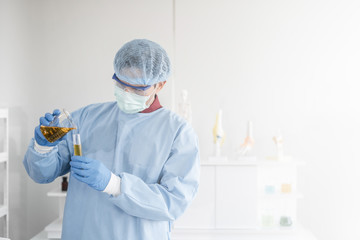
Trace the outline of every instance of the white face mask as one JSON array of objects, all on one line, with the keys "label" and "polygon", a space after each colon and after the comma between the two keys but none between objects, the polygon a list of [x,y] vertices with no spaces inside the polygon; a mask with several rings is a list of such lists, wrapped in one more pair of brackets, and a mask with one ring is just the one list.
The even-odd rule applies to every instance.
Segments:
[{"label": "white face mask", "polygon": [[118,106],[124,112],[129,114],[133,114],[139,112],[140,112],[149,107],[146,103],[150,98],[156,90],[156,89],[148,96],[141,96],[131,92],[128,92],[115,85],[114,94],[116,98]]}]

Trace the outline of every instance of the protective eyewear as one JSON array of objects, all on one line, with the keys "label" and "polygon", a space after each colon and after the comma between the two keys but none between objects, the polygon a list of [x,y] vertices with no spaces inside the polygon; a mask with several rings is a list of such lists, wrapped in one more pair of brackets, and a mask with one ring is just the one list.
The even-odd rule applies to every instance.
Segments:
[{"label": "protective eyewear", "polygon": [[113,77],[111,78],[115,80],[122,85],[126,87],[129,87],[137,90],[141,90],[144,91],[150,88],[153,85],[141,86],[133,86],[125,83],[118,79],[115,73],[114,73]]},{"label": "protective eyewear", "polygon": [[137,95],[142,96],[147,96],[152,94],[148,91],[150,87],[154,86],[154,88],[156,88],[156,84],[152,85],[144,86],[133,86],[123,82],[117,78],[115,74],[114,73],[113,78],[115,81],[116,86],[117,86],[125,91],[126,91],[137,94]]}]

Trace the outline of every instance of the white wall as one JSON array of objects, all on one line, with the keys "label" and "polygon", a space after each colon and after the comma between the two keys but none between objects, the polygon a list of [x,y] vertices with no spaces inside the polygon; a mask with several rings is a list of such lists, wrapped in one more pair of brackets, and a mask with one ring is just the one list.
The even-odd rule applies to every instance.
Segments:
[{"label": "white wall", "polygon": [[[287,1],[186,0],[176,1],[176,53],[173,52],[172,1],[160,0],[84,1],[0,0],[0,107],[10,106],[10,155],[11,159],[10,176],[11,185],[10,202],[11,239],[27,239],[35,234],[57,216],[57,203],[45,196],[46,192],[58,185],[60,181],[47,185],[34,184],[27,176],[22,164],[22,159],[39,117],[45,112],[57,107],[65,107],[71,110],[90,103],[113,100],[111,79],[113,57],[120,46],[133,38],[149,38],[163,45],[176,63],[176,82],[175,97],[179,96],[181,89],[188,88],[193,107],[193,126],[199,134],[202,158],[211,154],[212,138],[211,132],[218,107],[223,108],[224,124],[227,137],[223,152],[231,156],[244,137],[247,120],[253,120],[256,145],[254,153],[260,157],[273,154],[275,149],[271,139],[281,128],[285,141],[285,152],[309,163],[299,173],[299,186],[306,197],[300,202],[300,221],[321,239],[331,240],[344,239],[359,239],[360,233],[357,229],[360,197],[357,187],[359,180],[359,154],[356,147],[360,133],[358,101],[360,50],[360,2],[347,0]],[[171,107],[171,79],[159,98],[164,106]]]},{"label": "white wall", "polygon": [[176,65],[177,69],[176,84],[177,89],[187,88],[193,104],[193,124],[199,134],[202,157],[205,158],[212,153],[212,128],[215,122],[215,114],[220,106],[223,110],[224,129],[227,135],[223,152],[231,157],[246,135],[246,122],[252,119],[254,126],[254,135],[256,143],[254,153],[259,157],[275,154],[275,147],[272,138],[280,127],[283,134],[286,153],[308,163],[299,173],[299,187],[305,198],[299,202],[299,221],[314,232],[319,239],[329,240],[346,239],[360,239],[360,231],[358,227],[360,194],[357,186],[360,181],[359,169],[360,165],[358,147],[360,130],[359,97],[360,33],[360,1],[343,1],[305,0],[301,1],[283,0],[266,1],[262,0],[241,1],[197,0],[199,1],[184,0],[176,2]]},{"label": "white wall", "polygon": [[0,95],[0,107],[10,107],[10,118],[11,124],[9,133],[10,137],[9,144],[10,158],[10,174],[9,178],[10,184],[10,213],[11,215],[10,222],[13,239],[21,239],[25,236],[22,232],[26,233],[27,229],[27,215],[26,215],[28,200],[26,173],[22,166],[21,162],[24,154],[24,150],[30,135],[29,125],[27,123],[27,111],[24,103],[29,102],[29,97],[27,93],[27,82],[23,81],[26,76],[24,72],[26,68],[26,37],[23,14],[26,12],[26,5],[22,5],[20,1],[5,1],[1,0],[0,3]]},{"label": "white wall", "polygon": [[[27,175],[22,164],[22,160],[40,116],[57,108],[65,108],[71,111],[88,104],[114,100],[112,79],[113,71],[112,63],[117,50],[126,42],[135,38],[146,38],[157,42],[165,48],[172,58],[173,53],[172,2],[164,0],[147,1],[137,0],[108,1],[104,2],[92,0],[72,1],[68,0],[56,1],[44,1],[0,0],[0,42],[1,83],[0,94],[0,107],[10,107],[10,156],[11,160],[10,171],[11,190],[10,197],[10,239],[28,239],[38,233],[51,221],[57,217],[57,200],[46,197],[48,191],[60,185],[61,179],[51,184],[41,185],[34,183]],[[171,98],[172,80],[167,85],[159,95],[162,106],[171,107]]]}]

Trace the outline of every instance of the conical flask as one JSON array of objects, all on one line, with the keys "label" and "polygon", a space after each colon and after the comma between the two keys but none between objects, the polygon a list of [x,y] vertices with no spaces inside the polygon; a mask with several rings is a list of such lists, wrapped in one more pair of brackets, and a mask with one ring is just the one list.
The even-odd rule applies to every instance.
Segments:
[{"label": "conical flask", "polygon": [[63,109],[60,114],[55,116],[52,122],[50,122],[49,126],[40,126],[40,129],[42,133],[47,140],[52,143],[56,141],[64,136],[70,131],[74,129],[76,129],[76,125],[73,122],[69,112],[68,112],[64,109]]}]

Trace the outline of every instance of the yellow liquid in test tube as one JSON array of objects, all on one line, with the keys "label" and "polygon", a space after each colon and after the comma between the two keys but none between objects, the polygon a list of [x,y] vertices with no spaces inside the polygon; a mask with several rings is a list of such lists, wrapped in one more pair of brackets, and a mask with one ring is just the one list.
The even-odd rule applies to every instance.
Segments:
[{"label": "yellow liquid in test tube", "polygon": [[82,156],[82,150],[81,145],[80,134],[73,134],[73,138],[74,154],[76,156]]},{"label": "yellow liquid in test tube", "polygon": [[74,144],[74,155],[77,156],[82,156],[82,154],[81,145]]}]

